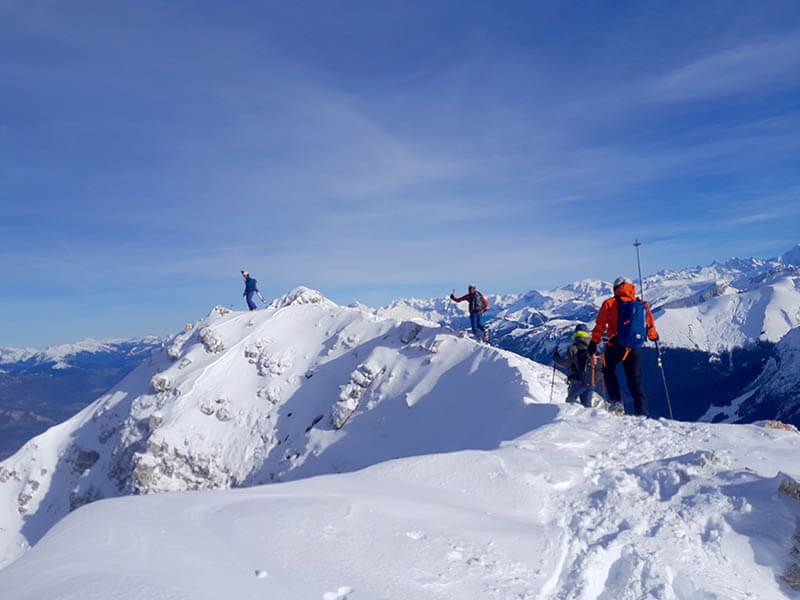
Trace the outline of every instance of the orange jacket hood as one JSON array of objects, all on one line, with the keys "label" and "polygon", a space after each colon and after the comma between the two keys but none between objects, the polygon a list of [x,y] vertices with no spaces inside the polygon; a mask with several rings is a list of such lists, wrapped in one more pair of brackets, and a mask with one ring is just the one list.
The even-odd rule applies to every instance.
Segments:
[{"label": "orange jacket hood", "polygon": [[627,302],[632,301],[636,299],[636,289],[634,284],[630,283],[625,283],[617,287],[614,291],[614,295],[621,300]]},{"label": "orange jacket hood", "polygon": [[[599,344],[604,333],[608,333],[609,343],[613,344],[617,334],[617,300],[625,302],[636,300],[636,287],[631,283],[625,283],[616,288],[614,297],[607,299],[601,307],[592,334],[592,340],[595,344]],[[654,319],[649,304],[645,301],[647,334],[648,339],[653,340],[658,336],[655,326]]]}]

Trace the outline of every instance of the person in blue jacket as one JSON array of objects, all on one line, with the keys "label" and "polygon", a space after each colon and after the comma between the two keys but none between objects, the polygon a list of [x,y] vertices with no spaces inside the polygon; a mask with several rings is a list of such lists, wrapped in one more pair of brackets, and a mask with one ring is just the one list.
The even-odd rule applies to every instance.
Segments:
[{"label": "person in blue jacket", "polygon": [[255,310],[257,307],[253,299],[254,294],[258,293],[257,280],[250,275],[249,272],[242,270],[241,273],[245,283],[245,288],[243,293],[250,311]]}]

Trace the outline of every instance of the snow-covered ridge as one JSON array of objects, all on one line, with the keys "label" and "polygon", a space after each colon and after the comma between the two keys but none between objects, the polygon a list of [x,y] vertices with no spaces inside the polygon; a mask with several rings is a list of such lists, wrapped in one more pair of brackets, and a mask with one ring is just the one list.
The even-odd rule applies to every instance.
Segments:
[{"label": "snow-covered ridge", "polygon": [[[206,318],[188,326],[108,393],[74,417],[33,439],[0,467],[0,563],[13,559],[71,510],[101,498],[158,492],[238,487],[356,469],[392,458],[470,448],[492,448],[531,429],[537,418],[525,405],[549,398],[552,371],[516,355],[459,337],[449,330],[379,317],[365,309],[339,307],[314,290],[299,288],[276,300],[268,310],[241,313],[217,306]],[[563,382],[556,380],[556,397],[564,397]]]}]

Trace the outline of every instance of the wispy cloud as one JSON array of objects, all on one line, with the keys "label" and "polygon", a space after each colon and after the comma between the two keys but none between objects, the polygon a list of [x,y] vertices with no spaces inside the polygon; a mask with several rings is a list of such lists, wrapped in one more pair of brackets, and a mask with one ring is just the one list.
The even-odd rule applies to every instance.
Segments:
[{"label": "wispy cloud", "polygon": [[791,34],[756,43],[749,43],[715,52],[681,66],[665,74],[652,85],[650,92],[653,99],[667,102],[728,96],[755,91],[770,91],[776,88],[796,87],[800,82],[800,30]]},{"label": "wispy cloud", "polygon": [[791,237],[798,227],[796,157],[800,151],[800,116],[793,91],[800,65],[800,36],[788,35],[780,18],[757,27],[742,17],[723,34],[697,38],[701,30],[723,31],[727,16],[703,7],[687,11],[634,8],[631,20],[570,9],[471,7],[460,12],[434,1],[422,7],[318,8],[308,14],[301,4],[241,4],[224,8],[200,1],[190,13],[164,3],[135,3],[120,9],[92,0],[73,10],[46,0],[0,5],[0,65],[8,116],[0,133],[0,235],[0,275],[20,298],[44,279],[67,305],[81,292],[87,307],[106,308],[93,294],[111,281],[129,298],[171,298],[177,284],[200,305],[216,302],[245,266],[276,291],[301,282],[354,295],[379,287],[385,294],[442,287],[477,279],[497,291],[551,286],[586,276],[613,277],[630,259],[629,237],[647,238],[655,268],[715,254],[716,249]]}]

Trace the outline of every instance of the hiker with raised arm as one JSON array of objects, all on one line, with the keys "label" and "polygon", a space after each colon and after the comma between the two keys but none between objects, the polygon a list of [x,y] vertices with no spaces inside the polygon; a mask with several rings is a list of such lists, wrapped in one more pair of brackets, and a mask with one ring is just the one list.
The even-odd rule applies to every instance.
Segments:
[{"label": "hiker with raised arm", "polygon": [[488,340],[489,334],[488,328],[482,323],[482,315],[488,308],[488,302],[485,297],[481,294],[474,285],[469,285],[467,294],[458,298],[451,292],[450,299],[455,302],[469,301],[469,315],[472,332],[476,339],[486,341]]},{"label": "hiker with raised arm", "polygon": [[252,295],[257,294],[260,296],[257,286],[257,280],[251,276],[249,272],[242,270],[241,273],[244,281],[245,287],[243,294],[246,300],[249,310],[251,311],[256,310],[257,306]]}]

